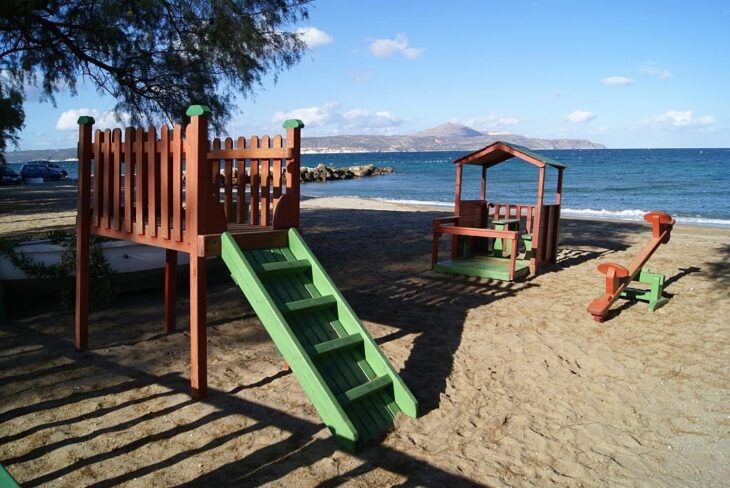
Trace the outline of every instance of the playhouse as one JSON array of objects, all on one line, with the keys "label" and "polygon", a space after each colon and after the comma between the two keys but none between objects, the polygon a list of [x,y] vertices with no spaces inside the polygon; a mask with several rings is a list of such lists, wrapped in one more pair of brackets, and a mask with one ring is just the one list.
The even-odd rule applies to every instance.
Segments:
[{"label": "playhouse", "polygon": [[164,330],[171,333],[175,328],[177,254],[188,253],[190,279],[189,324],[192,397],[202,399],[207,393],[206,269],[209,257],[220,256],[323,420],[340,443],[350,450],[391,430],[397,412],[416,417],[418,403],[299,234],[300,132],[304,125],[300,120],[285,121],[286,136],[208,139],[208,107],[196,105],[188,108],[189,125],[157,129],[93,130],[94,118],[79,117],[77,248],[75,323],[75,346],[78,351],[88,348],[90,234],[166,248],[164,288]]},{"label": "playhouse", "polygon": [[[454,216],[433,219],[432,269],[440,272],[511,281],[532,274],[538,274],[542,263],[555,263],[557,253],[562,187],[564,165],[550,158],[520,146],[498,141],[454,161],[456,172]],[[514,157],[538,168],[538,177],[535,203],[511,203],[487,201],[487,170]],[[462,182],[465,165],[475,165],[481,167],[481,182],[478,200],[462,200]],[[557,180],[553,203],[545,203],[546,171],[549,167],[557,170]],[[452,236],[450,259],[439,260],[439,241],[443,234]]]}]

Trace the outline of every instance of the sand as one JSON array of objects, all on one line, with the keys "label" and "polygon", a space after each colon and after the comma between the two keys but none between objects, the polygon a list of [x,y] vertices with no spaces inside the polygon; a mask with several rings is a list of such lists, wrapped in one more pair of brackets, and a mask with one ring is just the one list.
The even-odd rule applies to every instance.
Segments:
[{"label": "sand", "polygon": [[[676,226],[670,243],[658,249],[648,268],[666,274],[668,305],[652,314],[644,304],[621,303],[606,323],[596,324],[584,308],[602,289],[602,276],[595,269],[601,259],[627,264],[650,235],[648,224],[563,220],[558,264],[539,276],[517,284],[438,274],[430,272],[431,218],[448,214],[444,209],[401,206],[368,200],[329,198],[303,201],[302,222],[305,238],[419,400],[423,413],[419,419],[398,418],[397,427],[382,443],[353,456],[339,450],[291,373],[283,370],[280,356],[240,292],[226,279],[212,285],[209,292],[209,398],[195,403],[188,395],[187,299],[181,291],[178,333],[162,334],[162,291],[120,296],[115,306],[91,314],[91,350],[78,354],[73,351],[73,315],[68,311],[40,307],[8,320],[0,332],[0,461],[25,486],[338,486],[725,486],[730,476],[730,325],[730,230]],[[34,232],[73,224],[74,192],[60,187],[37,198],[0,187],[0,235]]]}]

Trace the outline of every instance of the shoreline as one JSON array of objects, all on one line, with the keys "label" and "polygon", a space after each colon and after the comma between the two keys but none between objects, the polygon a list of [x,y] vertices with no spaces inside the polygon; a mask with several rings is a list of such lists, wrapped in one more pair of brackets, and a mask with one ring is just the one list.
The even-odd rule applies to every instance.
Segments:
[{"label": "shoreline", "polygon": [[[42,185],[33,186],[27,185],[0,186],[0,237],[34,235],[51,230],[72,228],[75,224],[76,212],[76,181],[67,179],[56,182],[46,182]],[[434,202],[402,201],[392,199],[351,196],[307,196],[303,193],[301,207],[303,212],[313,209],[335,208],[340,209],[388,211],[440,212],[448,214],[452,212],[453,204],[438,204]],[[645,221],[639,216],[629,219],[588,215],[577,215],[563,209],[561,221],[581,221],[644,225]],[[707,224],[699,222],[684,223],[679,216],[674,227],[689,231],[695,230],[703,233],[714,230],[719,231],[730,231],[730,225]]]}]

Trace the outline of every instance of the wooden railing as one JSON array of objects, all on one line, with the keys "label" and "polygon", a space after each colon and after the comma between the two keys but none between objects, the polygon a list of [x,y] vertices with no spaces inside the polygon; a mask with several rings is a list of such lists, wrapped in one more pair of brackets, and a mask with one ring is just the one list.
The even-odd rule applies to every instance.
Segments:
[{"label": "wooden railing", "polygon": [[[207,141],[207,117],[195,115],[188,126],[161,127],[158,134],[155,128],[127,128],[92,132],[93,119],[81,126],[81,140],[79,153],[80,195],[85,195],[79,210],[79,217],[90,218],[90,233],[189,252],[191,243],[198,235],[220,233],[228,229],[229,223],[272,228],[299,227],[299,181],[300,123],[288,120],[286,140],[279,135],[236,139],[235,144],[231,138]],[[197,224],[191,226],[193,215]]]},{"label": "wooden railing", "polygon": [[[519,219],[519,226],[518,231],[522,234],[533,234],[538,237],[532,243],[535,253],[535,257],[538,263],[555,263],[557,255],[560,213],[560,204],[543,205],[541,211],[543,215],[540,219],[536,218],[537,206],[528,204],[521,204],[491,202],[487,203],[487,213],[490,221],[502,219]],[[534,222],[541,221],[540,229],[534,228]]]},{"label": "wooden railing", "polygon": [[487,203],[487,214],[490,221],[508,219],[520,219],[519,229],[520,233],[532,233],[535,209],[535,205],[491,202]]}]

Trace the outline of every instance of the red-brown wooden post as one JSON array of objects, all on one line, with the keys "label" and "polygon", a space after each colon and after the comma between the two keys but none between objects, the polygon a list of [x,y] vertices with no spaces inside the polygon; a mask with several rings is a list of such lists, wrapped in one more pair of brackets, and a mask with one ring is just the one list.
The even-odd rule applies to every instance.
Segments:
[{"label": "red-brown wooden post", "polygon": [[90,237],[90,210],[92,139],[92,131],[95,120],[89,116],[82,116],[78,118],[79,132],[78,157],[78,176],[76,242],[76,286],[75,309],[75,350],[80,351],[86,350],[88,346],[89,285]]},{"label": "red-brown wooden post", "polygon": [[164,273],[164,319],[163,328],[165,333],[169,333],[175,330],[176,326],[176,312],[177,290],[177,251],[170,249],[166,249]]},{"label": "red-brown wooden post", "polygon": [[301,129],[305,127],[304,123],[300,120],[296,119],[289,119],[284,122],[283,126],[286,130],[286,148],[293,151],[292,157],[286,160],[286,191],[287,199],[292,199],[296,203],[292,207],[292,214],[288,220],[291,226],[298,229],[300,225],[300,161],[301,139]]},{"label": "red-brown wooden post", "polygon": [[190,330],[191,352],[191,381],[192,395],[194,399],[203,399],[207,394],[207,346],[206,315],[207,311],[206,260],[201,249],[199,253],[197,236],[208,231],[208,199],[211,189],[210,167],[207,160],[208,142],[208,117],[211,112],[207,106],[194,105],[189,107],[186,113],[192,119],[187,129],[186,172],[187,205],[186,232],[190,246]]},{"label": "red-brown wooden post", "polygon": [[539,168],[539,176],[537,200],[534,217],[535,221],[533,236],[533,254],[530,260],[530,273],[534,275],[538,273],[538,266],[542,260],[542,256],[544,256],[544,243],[541,242],[541,235],[543,212],[543,208],[545,173],[545,167],[544,165]]},{"label": "red-brown wooden post", "polygon": [[482,166],[481,175],[480,197],[481,200],[486,202],[486,182],[487,168],[486,166]]},{"label": "red-brown wooden post", "polygon": [[186,232],[190,248],[189,268],[190,304],[191,385],[193,398],[202,400],[207,394],[207,319],[206,258],[198,256],[197,236],[205,231],[207,212],[207,194],[210,187],[210,168],[207,162],[208,136],[207,131],[207,119],[210,111],[206,106],[190,106],[186,114],[192,118],[186,132],[186,205],[187,209],[186,224]]},{"label": "red-brown wooden post", "polygon": [[[460,216],[460,211],[461,193],[462,183],[463,167],[461,164],[457,164],[456,171],[455,193],[454,216]],[[459,237],[453,234],[451,237],[452,240],[451,245],[451,257],[455,259],[458,255],[459,243]]]}]

